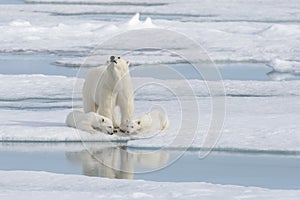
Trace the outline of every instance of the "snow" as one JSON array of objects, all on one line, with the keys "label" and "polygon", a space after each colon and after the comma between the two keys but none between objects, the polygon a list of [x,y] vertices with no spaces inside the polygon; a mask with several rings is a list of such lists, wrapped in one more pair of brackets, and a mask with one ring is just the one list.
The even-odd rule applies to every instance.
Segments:
[{"label": "snow", "polygon": [[19,110],[2,110],[0,119],[1,119],[0,137],[1,141],[12,141],[47,142],[57,142],[62,141],[67,142],[82,141],[126,141],[130,138],[126,137],[119,137],[115,135],[112,136],[99,132],[99,134],[94,135],[75,129],[67,127],[64,122],[67,115],[71,110],[57,110],[53,111],[49,110],[39,111],[25,111],[20,112]]},{"label": "snow", "polygon": [[[95,3],[103,6],[85,6],[85,10],[73,9],[70,10],[62,8],[56,12],[70,13],[99,12],[99,13],[104,11],[109,12],[115,11],[117,13],[126,13],[139,12],[155,14],[175,14],[179,15],[178,20],[186,20],[194,16],[200,21],[203,20],[249,20],[264,21],[296,20],[298,19],[300,13],[292,13],[297,10],[297,0],[289,0],[288,4],[277,0],[274,1],[270,0],[265,0],[264,3],[259,4],[260,1],[256,0],[249,2],[245,0],[238,0],[234,2],[226,0],[217,0],[213,2],[206,0],[201,1],[201,5],[198,0],[191,0],[187,2],[172,0],[167,0],[162,2],[158,0],[153,1],[147,0],[124,0],[121,2],[117,0],[110,1],[108,0],[89,0],[85,1],[79,0],[30,0],[30,2],[49,2],[70,3],[81,2],[84,4]],[[246,2],[248,6],[244,6]],[[160,3],[162,5],[156,5]]]},{"label": "snow", "polygon": [[[299,98],[295,97],[226,97],[226,115],[222,133],[215,147],[222,149],[264,150],[269,151],[277,150],[288,151],[299,151],[299,143],[300,139],[298,134],[299,126],[297,120],[299,117]],[[183,131],[187,134],[178,135],[174,134],[177,130],[172,127],[181,121],[175,116],[180,115],[180,110],[174,110],[169,117],[171,122],[171,128],[164,134],[160,134],[146,140],[137,140],[129,141],[128,145],[132,147],[182,147],[190,141],[194,130],[188,128]],[[209,126],[211,114],[209,99],[205,98],[201,98],[197,101],[200,105],[199,130],[195,133],[195,137],[191,147],[201,147]],[[179,136],[181,143],[175,145],[171,143],[175,138]],[[169,105],[160,103],[165,108]],[[187,116],[190,120],[193,124],[193,119]]]},{"label": "snow", "polygon": [[[133,78],[134,86],[147,82],[160,84],[151,84],[136,91],[135,116],[148,112],[154,106],[158,106],[165,110],[171,120],[170,129],[156,134],[145,134],[128,137],[117,135],[112,136],[101,133],[94,135],[66,127],[64,123],[66,115],[72,110],[72,104],[75,109],[82,109],[81,92],[83,80],[74,78],[59,76],[31,75],[0,75],[0,107],[1,111],[0,120],[0,141],[65,141],[69,142],[80,141],[122,141],[126,142],[130,139],[128,145],[132,147],[167,147],[174,148],[201,147],[209,127],[212,114],[211,106],[212,106],[211,98],[207,90],[205,82],[200,80],[190,80],[189,83],[194,90],[199,108],[199,128],[196,132],[191,128],[193,124],[197,123],[197,119],[193,119],[194,107],[190,109],[183,107],[185,128],[181,131],[186,134],[178,134],[181,124],[182,111],[180,105],[193,105],[193,97],[185,89],[183,80],[162,80],[147,78]],[[300,103],[299,99],[300,93],[299,89],[300,81],[275,82],[271,81],[235,81],[229,80],[224,82],[225,90],[227,94],[226,103],[226,115],[222,133],[216,145],[217,148],[274,151],[272,150],[289,151],[300,151],[300,138],[298,132],[300,124],[298,124]],[[172,85],[178,92],[176,96],[162,88],[163,85],[167,86]],[[176,137],[178,143],[173,143]],[[75,92],[72,97],[73,87]]]},{"label": "snow", "polygon": [[[75,3],[82,4],[105,4],[111,4],[116,3],[114,4],[122,5],[122,3],[126,5],[130,5],[134,4],[135,5],[139,4],[144,5],[149,5],[148,3],[154,2],[154,5],[161,2],[159,0],[155,0],[151,1],[147,0],[138,1],[140,2],[129,0],[124,0],[121,2],[118,0],[105,1],[105,0],[67,0],[25,0],[25,2],[30,3],[49,3],[56,4],[54,3],[69,4],[77,4]],[[169,0],[165,3],[173,2]]]},{"label": "snow", "polygon": [[255,187],[247,187],[231,185],[220,185],[201,182],[193,183],[150,182],[152,181],[112,179],[74,175],[66,175],[43,172],[19,171],[0,171],[0,195],[2,200],[35,199],[42,199],[46,200],[51,199],[70,199],[74,200],[79,199],[137,199],[225,199],[245,199],[282,199],[291,200],[297,199],[300,194],[300,190],[273,190]]},{"label": "snow", "polygon": [[[298,5],[298,0],[291,0],[287,3],[280,1],[273,1],[269,0],[262,3],[258,0],[249,2],[242,0],[231,2],[225,0],[209,1],[197,1],[181,2],[170,0],[160,4],[161,2],[128,0],[122,4],[118,1],[61,1],[57,0],[41,1],[31,0],[27,2],[51,2],[51,4],[36,4],[0,5],[1,12],[0,17],[0,32],[1,52],[42,52],[63,53],[74,52],[83,59],[100,43],[110,38],[126,31],[147,28],[158,28],[170,30],[184,34],[195,41],[205,49],[214,61],[233,62],[241,61],[246,62],[269,62],[276,58],[293,61],[299,58],[298,48],[300,44],[299,35],[300,31]],[[155,62],[168,63],[182,62],[182,60],[171,56],[162,55],[153,57],[144,57],[143,63],[151,63]],[[63,58],[63,62],[56,62],[72,67],[72,59]],[[167,44],[162,40],[162,46],[171,45],[174,49],[178,48],[177,43]],[[125,51],[120,45],[113,48],[121,54]],[[105,50],[101,56],[111,55],[111,50]],[[139,55],[135,55],[133,60],[138,60]],[[69,3],[65,7],[59,3]],[[75,5],[70,2],[80,3]],[[161,51],[156,51],[157,56]],[[111,17],[112,13],[116,17]]]},{"label": "snow", "polygon": [[[263,199],[281,198],[290,199],[295,198],[299,192],[294,190],[289,191],[279,190],[270,190],[259,188],[251,188],[235,186],[225,186],[202,183],[161,183],[158,185],[154,182],[138,181],[114,180],[68,175],[60,175],[42,172],[21,172],[13,171],[11,172],[1,172],[2,178],[1,183],[5,185],[1,192],[3,199],[14,199],[18,196],[26,197],[34,199],[51,199],[59,194],[60,199],[76,199],[87,198],[97,199],[101,198],[112,199],[116,199],[120,198],[127,199],[145,198],[166,199],[170,198],[179,199],[183,198],[196,199],[200,197],[207,199],[216,199],[220,198],[224,195],[229,198],[238,197],[249,197],[253,199],[260,197]],[[29,181],[31,185],[27,185]]]},{"label": "snow", "polygon": [[[149,51],[151,50],[147,51],[135,51],[131,52],[128,54],[124,55],[127,59],[131,61],[131,67],[141,65],[151,65],[166,64],[181,63],[186,62],[176,54],[162,50]],[[55,61],[54,64],[61,66],[72,67],[96,67],[100,65],[104,61],[108,60],[108,56],[106,55],[101,55],[97,54],[95,55],[91,55],[87,57],[64,57]]]},{"label": "snow", "polygon": [[99,143],[95,142],[85,142],[84,145],[82,143],[78,142],[19,142],[1,142],[0,145],[0,151],[3,152],[13,152],[11,151],[18,152],[78,152],[87,149],[96,149],[102,147],[112,147],[116,144],[115,143],[107,142],[101,142],[100,146]]},{"label": "snow", "polygon": [[292,78],[298,75],[300,75],[300,62],[293,61],[289,61],[277,59],[275,59],[268,63],[268,66],[272,68],[274,70],[268,74],[273,80],[284,80],[290,78]]},{"label": "snow", "polygon": [[[73,99],[74,107],[81,107],[81,91],[84,80],[81,78],[58,76],[37,75],[0,75],[0,104],[2,108],[7,104],[16,105],[20,100],[23,107],[28,103],[32,104],[33,102],[26,102],[32,99],[38,101],[49,100],[45,103],[50,103],[51,100],[58,104],[55,105],[67,105],[72,106],[69,102]],[[227,96],[240,97],[268,97],[277,96],[281,97],[288,96],[300,96],[300,92],[299,88],[300,84],[299,80],[281,82],[273,81],[249,81],[227,80],[223,80],[223,82]],[[137,100],[151,100],[156,99],[161,101],[165,100],[178,99],[168,93],[167,94],[165,88],[153,84],[138,90],[137,90],[135,95]],[[144,83],[158,83],[164,86],[175,85],[177,94],[180,96],[186,96],[188,99],[189,92],[185,90],[184,91],[186,80],[163,80],[151,78],[133,78],[133,83],[134,87],[140,86]],[[210,95],[207,88],[206,82],[201,80],[187,80],[191,86],[197,97],[209,97]],[[16,108],[22,108],[21,105]],[[52,107],[48,104],[48,108]]]}]

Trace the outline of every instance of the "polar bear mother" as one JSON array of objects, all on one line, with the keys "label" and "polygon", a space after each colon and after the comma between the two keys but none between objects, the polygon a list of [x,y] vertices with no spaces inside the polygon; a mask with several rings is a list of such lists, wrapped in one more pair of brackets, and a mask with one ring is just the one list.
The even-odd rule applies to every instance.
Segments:
[{"label": "polar bear mother", "polygon": [[[129,72],[129,62],[117,56],[111,56],[109,64],[106,66],[97,67],[89,72],[85,80],[83,88],[83,97],[84,113],[95,112],[112,120],[114,128],[119,128],[123,131],[126,131],[126,127],[128,120],[131,120],[133,115],[134,109],[134,92],[131,79]],[[121,123],[119,124],[117,117],[116,110],[117,106],[120,108],[121,116]]]}]

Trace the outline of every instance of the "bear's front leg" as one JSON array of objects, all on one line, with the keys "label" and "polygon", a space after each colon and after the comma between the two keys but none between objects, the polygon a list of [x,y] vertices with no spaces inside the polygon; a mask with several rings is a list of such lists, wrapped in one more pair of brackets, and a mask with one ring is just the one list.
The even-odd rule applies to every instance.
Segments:
[{"label": "bear's front leg", "polygon": [[122,110],[122,108],[120,109],[121,113],[121,118],[120,131],[125,132],[127,131],[127,126],[128,122],[130,122],[132,118],[132,114],[130,113],[130,109],[126,107],[125,106]]},{"label": "bear's front leg", "polygon": [[117,116],[118,116],[116,112],[116,108],[113,108],[112,113],[112,119],[113,125],[115,129],[119,129],[119,124]]},{"label": "bear's front leg", "polygon": [[127,131],[127,123],[132,120],[134,109],[134,98],[133,93],[132,93],[124,91],[122,92],[121,92],[117,95],[116,104],[117,105],[120,107],[121,117],[120,131],[125,132]]},{"label": "bear's front leg", "polygon": [[128,122],[130,122],[132,119],[134,111],[134,98],[133,94],[129,94],[131,95],[127,95],[130,97],[124,97],[125,101],[122,101],[127,103],[121,107],[120,105],[121,115],[121,125],[126,127]]},{"label": "bear's front leg", "polygon": [[102,99],[99,97],[98,103],[98,107],[97,112],[98,114],[108,118],[111,120],[113,120],[112,111],[112,96],[110,95],[106,95],[108,96],[104,96],[106,97]]}]

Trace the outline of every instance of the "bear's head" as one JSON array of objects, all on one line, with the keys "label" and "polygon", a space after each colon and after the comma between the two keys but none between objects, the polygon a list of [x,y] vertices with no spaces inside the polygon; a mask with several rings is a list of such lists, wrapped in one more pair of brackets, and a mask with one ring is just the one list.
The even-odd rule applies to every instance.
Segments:
[{"label": "bear's head", "polygon": [[130,62],[125,60],[119,56],[111,56],[110,59],[109,66],[108,64],[108,69],[109,69],[114,73],[121,77],[125,75],[125,74],[129,72],[129,66]]},{"label": "bear's head", "polygon": [[136,132],[142,128],[141,125],[141,121],[139,120],[135,120],[133,121],[128,121],[127,124],[126,129],[126,133],[131,134],[131,133],[135,133]]},{"label": "bear's head", "polygon": [[100,115],[98,120],[99,124],[99,128],[101,131],[105,131],[109,134],[112,135],[113,133],[113,125],[112,121],[108,118]]}]

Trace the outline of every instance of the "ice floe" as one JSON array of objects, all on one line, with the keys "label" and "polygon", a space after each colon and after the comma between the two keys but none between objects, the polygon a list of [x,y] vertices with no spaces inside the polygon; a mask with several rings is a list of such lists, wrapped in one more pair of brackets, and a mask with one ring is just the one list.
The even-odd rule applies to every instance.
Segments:
[{"label": "ice floe", "polygon": [[[71,111],[72,107],[82,109],[81,90],[83,80],[74,78],[59,76],[29,75],[1,75],[0,82],[0,102],[1,112],[0,137],[1,141],[121,141],[125,142],[129,140],[128,145],[132,147],[167,147],[184,148],[188,146],[193,147],[201,147],[206,136],[212,114],[211,105],[211,99],[204,81],[198,80],[190,80],[190,85],[194,89],[196,97],[191,96],[184,91],[182,80],[163,80],[149,79],[151,83],[161,83],[147,86],[136,91],[136,116],[149,111],[152,106],[160,106],[166,111],[170,119],[170,129],[154,135],[141,135],[130,137],[115,135],[111,136],[101,133],[93,135],[66,127],[64,123],[66,115]],[[222,133],[216,145],[217,148],[266,150],[299,151],[299,117],[299,89],[300,81],[275,82],[271,81],[224,81],[225,89],[227,95],[226,102],[226,115]],[[199,128],[195,131],[187,125],[183,132],[189,133],[189,136],[180,135],[180,143],[172,144],[180,128],[182,112],[179,103],[188,105],[195,98],[199,107],[199,115],[197,120],[191,115],[188,109],[184,111],[189,115],[185,117],[189,123],[199,123]],[[173,85],[179,91],[178,96],[182,102],[179,102],[177,97],[162,88],[160,84]],[[134,85],[149,81],[147,78],[134,78]],[[73,85],[77,86],[73,94]],[[196,138],[191,138],[191,134]],[[198,109],[193,107],[192,110]]]},{"label": "ice floe", "polygon": [[92,199],[168,199],[224,199],[224,197],[231,199],[260,199],[264,200],[269,199],[297,199],[300,194],[300,190],[274,190],[256,187],[249,187],[230,185],[211,184],[203,182],[179,183],[146,181],[140,180],[124,180],[112,179],[74,175],[67,175],[42,172],[20,171],[0,171],[1,178],[0,181],[0,194],[2,200],[13,200],[19,197],[30,199],[41,199],[48,200],[56,198],[61,199],[72,199],[74,200],[87,198]]}]

